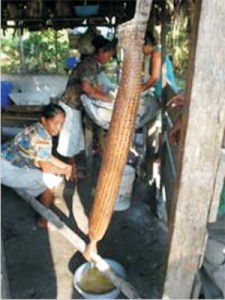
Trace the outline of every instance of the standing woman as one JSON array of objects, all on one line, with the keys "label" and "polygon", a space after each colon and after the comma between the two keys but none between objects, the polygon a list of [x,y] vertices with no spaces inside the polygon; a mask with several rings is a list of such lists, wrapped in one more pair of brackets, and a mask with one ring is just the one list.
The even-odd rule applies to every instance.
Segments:
[{"label": "standing woman", "polygon": [[[22,131],[12,140],[2,145],[1,162],[1,182],[5,185],[17,189],[25,190],[30,196],[35,197],[40,196],[40,202],[47,207],[50,207],[54,199],[53,189],[61,183],[64,176],[69,180],[72,173],[72,167],[69,165],[56,158],[52,154],[52,137],[58,135],[63,125],[65,118],[65,112],[59,105],[53,104],[49,104],[43,109],[40,121],[26,128]],[[38,224],[45,227],[47,226],[47,222],[44,218],[40,217],[38,219]]]},{"label": "standing woman", "polygon": [[99,35],[93,39],[92,43],[95,48],[95,51],[93,55],[84,57],[78,65],[74,68],[69,77],[65,92],[62,95],[60,99],[59,105],[61,105],[66,112],[66,119],[62,130],[59,137],[58,146],[57,150],[59,154],[69,158],[69,162],[73,167],[73,176],[76,177],[76,165],[75,156],[83,150],[84,150],[84,139],[81,114],[81,103],[80,98],[81,94],[85,94],[89,97],[106,102],[113,102],[113,96],[105,91],[99,84],[98,80],[98,76],[101,72],[101,65],[109,62],[115,51],[117,40],[110,41]]},{"label": "standing woman", "polygon": [[[143,54],[150,56],[150,76],[146,82],[142,84],[142,91],[144,91],[152,87],[156,88],[155,89],[155,94],[158,99],[162,98],[161,97],[162,91],[162,77],[161,73],[162,63],[161,52],[160,48],[156,46],[156,41],[153,35],[149,30],[145,35],[145,39],[143,47]],[[166,76],[167,82],[172,88],[175,93],[178,93],[178,90],[175,79],[172,63],[167,54],[165,58],[166,68]]]}]

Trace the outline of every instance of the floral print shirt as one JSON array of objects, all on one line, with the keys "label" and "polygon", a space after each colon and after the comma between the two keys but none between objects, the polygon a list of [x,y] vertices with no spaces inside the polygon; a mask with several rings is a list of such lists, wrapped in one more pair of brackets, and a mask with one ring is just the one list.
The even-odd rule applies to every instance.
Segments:
[{"label": "floral print shirt", "polygon": [[82,93],[81,86],[81,82],[85,80],[87,80],[92,86],[97,85],[98,81],[97,77],[100,72],[101,72],[100,65],[97,61],[93,56],[89,56],[81,60],[81,61],[72,71],[69,77],[69,79],[65,90],[60,99],[60,101],[61,101],[73,108],[78,109],[79,109],[80,105],[80,96]]},{"label": "floral print shirt", "polygon": [[18,167],[38,168],[38,161],[44,160],[48,162],[51,158],[52,150],[52,139],[50,135],[45,128],[40,122],[38,122],[26,128],[22,131],[12,140],[2,145],[2,151],[1,155],[4,160],[10,161],[14,165]]}]

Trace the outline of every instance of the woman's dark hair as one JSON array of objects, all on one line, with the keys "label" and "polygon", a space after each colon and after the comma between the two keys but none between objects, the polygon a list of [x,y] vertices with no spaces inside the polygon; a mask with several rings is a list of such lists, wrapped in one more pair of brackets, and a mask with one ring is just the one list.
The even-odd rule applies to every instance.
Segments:
[{"label": "woman's dark hair", "polygon": [[116,38],[111,41],[105,38],[101,35],[97,35],[97,36],[93,38],[92,43],[92,44],[95,48],[95,52],[98,53],[100,49],[104,51],[104,52],[108,51],[112,49],[115,49],[118,41]]},{"label": "woman's dark hair", "polygon": [[62,113],[65,115],[66,115],[65,111],[64,110],[60,105],[52,103],[49,104],[43,107],[42,113],[41,116],[47,119],[50,119],[56,116],[57,114]]},{"label": "woman's dark hair", "polygon": [[157,44],[156,40],[153,34],[151,33],[153,32],[147,31],[145,35],[144,42],[145,46],[146,44],[150,44],[154,46]]}]

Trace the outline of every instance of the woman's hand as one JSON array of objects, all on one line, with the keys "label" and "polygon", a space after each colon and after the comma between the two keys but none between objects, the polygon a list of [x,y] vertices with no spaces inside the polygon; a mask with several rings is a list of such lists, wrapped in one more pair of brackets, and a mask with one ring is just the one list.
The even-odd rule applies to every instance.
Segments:
[{"label": "woman's hand", "polygon": [[53,157],[51,161],[38,161],[36,165],[44,172],[47,173],[52,173],[56,175],[64,175],[68,181],[71,177],[72,179],[73,171],[73,166],[69,164],[63,162]]},{"label": "woman's hand", "polygon": [[67,165],[64,169],[64,174],[66,178],[66,180],[68,180],[72,179],[73,175],[73,166],[71,165]]},{"label": "woman's hand", "polygon": [[105,93],[102,88],[98,85],[92,86],[88,81],[84,80],[81,84],[81,89],[88,97],[93,98],[97,100],[103,101],[106,102],[113,102],[114,98],[110,93]]}]

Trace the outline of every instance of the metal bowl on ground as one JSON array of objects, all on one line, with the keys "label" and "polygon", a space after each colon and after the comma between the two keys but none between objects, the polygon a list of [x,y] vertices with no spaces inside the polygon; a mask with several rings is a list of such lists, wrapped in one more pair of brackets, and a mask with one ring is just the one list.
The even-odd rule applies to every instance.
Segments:
[{"label": "metal bowl on ground", "polygon": [[[87,291],[82,288],[81,282],[86,272],[91,269],[91,263],[87,262],[83,264],[76,270],[74,275],[73,282],[75,289],[86,299],[116,299],[120,292],[120,289],[114,286],[109,291],[101,293],[95,293]],[[118,275],[125,279],[126,278],[126,274],[125,270],[122,265],[115,261],[111,259],[104,259]]]}]

